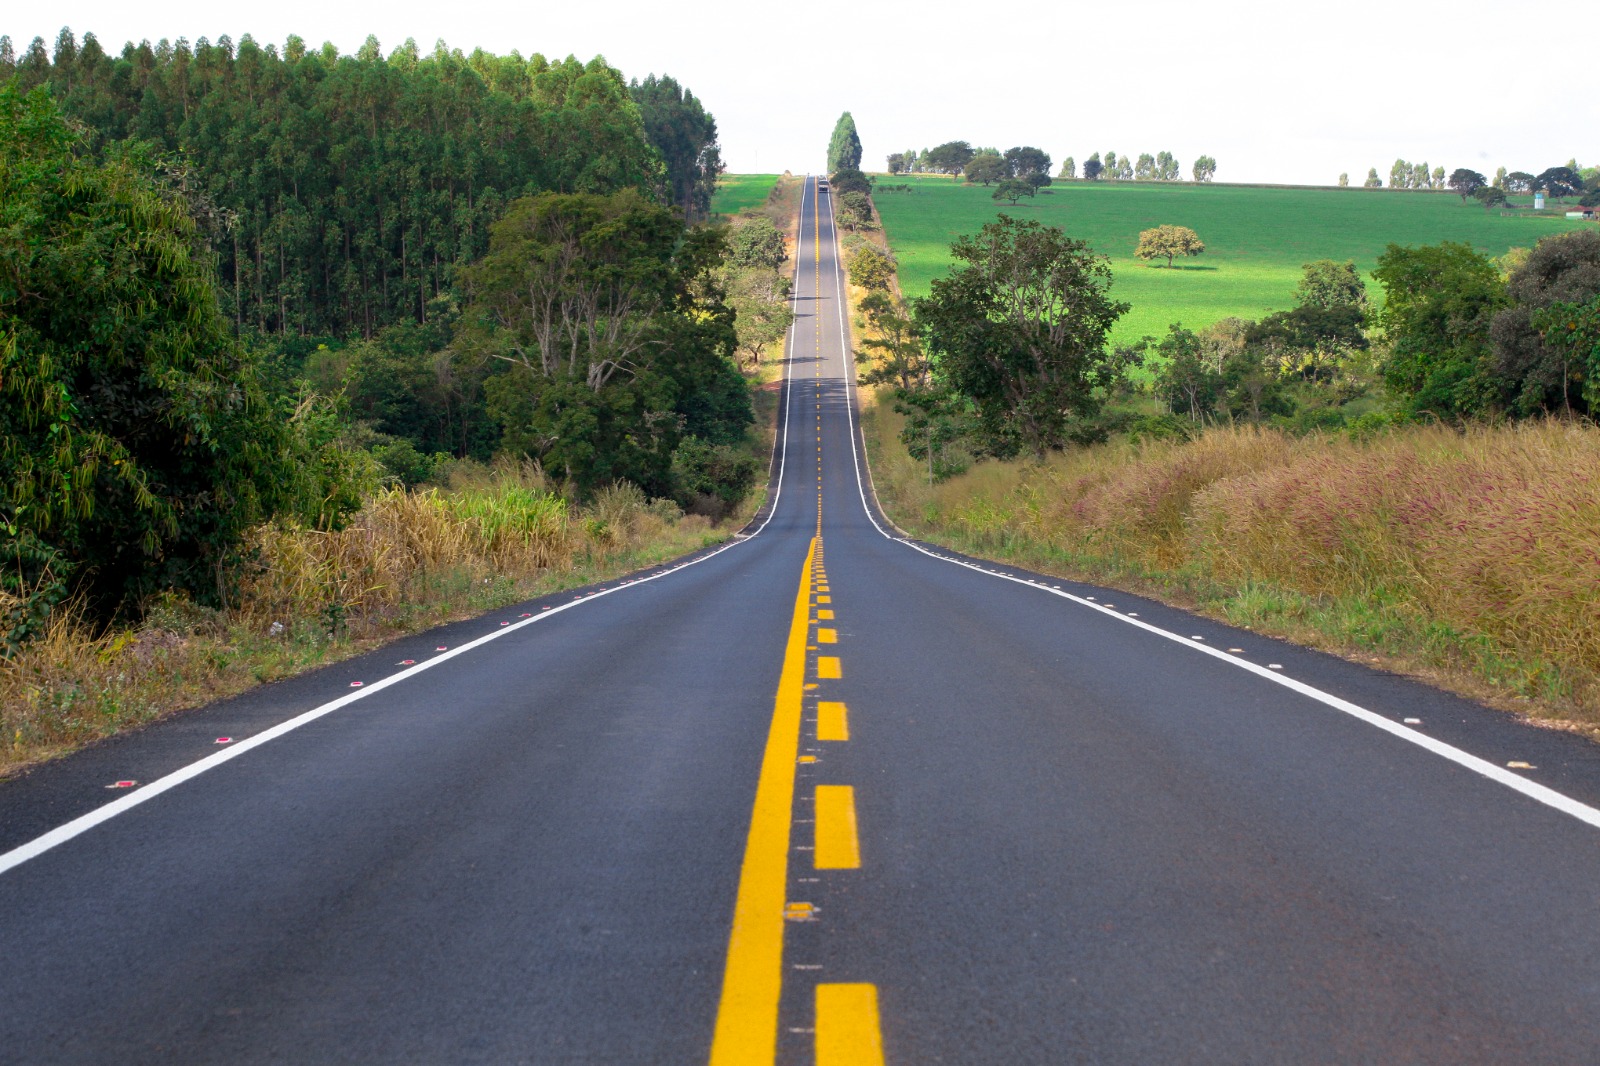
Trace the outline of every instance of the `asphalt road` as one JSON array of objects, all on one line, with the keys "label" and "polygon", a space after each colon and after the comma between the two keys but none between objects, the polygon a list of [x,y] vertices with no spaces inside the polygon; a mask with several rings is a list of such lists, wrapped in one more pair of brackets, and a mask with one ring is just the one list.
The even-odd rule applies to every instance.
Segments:
[{"label": "asphalt road", "polygon": [[1337,1063],[1600,1061],[1600,750],[1415,684],[1117,593],[975,562],[902,540],[869,505],[851,407],[829,200],[807,186],[775,503],[739,542],[621,583],[525,604],[159,724],[0,785],[0,1062],[13,1063]]}]

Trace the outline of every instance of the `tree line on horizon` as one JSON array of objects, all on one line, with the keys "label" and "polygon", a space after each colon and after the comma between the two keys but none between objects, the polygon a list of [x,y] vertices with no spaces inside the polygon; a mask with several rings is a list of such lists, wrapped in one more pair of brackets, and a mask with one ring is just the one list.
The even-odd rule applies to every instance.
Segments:
[{"label": "tree line on horizon", "polygon": [[[1002,152],[995,148],[975,148],[967,141],[950,141],[934,147],[889,154],[887,164],[889,174],[916,173],[946,174],[984,185],[1006,180],[1027,181],[1036,188],[1050,184],[1050,156],[1037,148],[1021,146]],[[1081,181],[1182,181],[1182,167],[1171,152],[1163,151],[1155,154],[1143,153],[1136,158],[1111,152],[1092,154],[1082,165]],[[1193,182],[1213,181],[1217,165],[1215,159],[1204,154],[1196,159],[1190,172]],[[1079,168],[1074,157],[1066,157],[1055,177],[1064,180],[1079,180]]]}]

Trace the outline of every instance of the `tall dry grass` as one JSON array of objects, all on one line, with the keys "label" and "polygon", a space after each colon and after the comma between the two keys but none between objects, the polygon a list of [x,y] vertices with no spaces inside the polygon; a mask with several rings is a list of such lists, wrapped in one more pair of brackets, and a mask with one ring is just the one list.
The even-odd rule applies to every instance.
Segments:
[{"label": "tall dry grass", "polygon": [[59,611],[42,638],[0,665],[0,773],[142,722],[366,649],[379,641],[564,587],[588,583],[681,554],[729,536],[737,521],[717,532],[703,517],[685,516],[669,501],[649,501],[630,484],[604,490],[582,510],[572,507],[531,467],[506,466],[465,479],[448,491],[390,489],[371,497],[345,528],[328,533],[280,522],[253,530],[247,547],[250,560],[233,603],[223,610],[206,609],[171,593],[150,601],[141,626],[93,637],[70,609]]},{"label": "tall dry grass", "polygon": [[1600,724],[1600,428],[1553,422],[1462,430],[1413,427],[1366,439],[1291,436],[1256,428],[1214,428],[1192,443],[1115,444],[1063,454],[1042,463],[987,463],[947,482],[929,487],[894,439],[896,417],[882,404],[873,413],[873,463],[880,492],[895,521],[920,535],[1097,580],[1124,579],[1298,638],[1318,629],[1325,645],[1398,655],[1400,663],[1472,676],[1463,688],[1483,695],[1483,686],[1546,700],[1554,714]]}]

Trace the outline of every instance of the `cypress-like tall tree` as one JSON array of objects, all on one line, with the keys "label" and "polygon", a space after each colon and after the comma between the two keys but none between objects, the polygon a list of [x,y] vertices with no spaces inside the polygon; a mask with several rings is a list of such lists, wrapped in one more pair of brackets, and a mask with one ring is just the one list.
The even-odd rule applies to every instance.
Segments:
[{"label": "cypress-like tall tree", "polygon": [[862,147],[851,112],[845,111],[840,117],[833,131],[828,150],[828,174],[851,170],[859,170],[862,157]]}]

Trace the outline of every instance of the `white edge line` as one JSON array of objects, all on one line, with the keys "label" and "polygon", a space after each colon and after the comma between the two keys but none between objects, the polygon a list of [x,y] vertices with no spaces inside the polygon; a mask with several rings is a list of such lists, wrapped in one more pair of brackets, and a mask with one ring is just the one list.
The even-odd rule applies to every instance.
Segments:
[{"label": "white edge line", "polygon": [[845,406],[851,420],[850,437],[858,487],[866,516],[880,535],[935,560],[963,567],[985,576],[1015,583],[1067,600],[1229,664],[1323,704],[1480,775],[1592,827],[1600,828],[1600,810],[1481,758],[1320,689],[1186,637],[1124,614],[1076,595],[930,551],[908,537],[897,537],[886,531],[874,516],[861,471],[862,464],[856,450],[856,430],[853,418],[855,383],[854,367],[845,340],[842,281],[838,267],[837,233],[834,229],[836,283],[839,290],[839,313],[841,345],[846,354],[845,377],[853,398]]},{"label": "white edge line", "polygon": [[[0,875],[176,787],[322,717],[520,629],[627,588],[653,581],[710,559],[755,538],[767,528],[776,512],[781,498],[793,387],[792,352],[795,327],[792,323],[786,342],[784,425],[774,444],[779,461],[771,505],[765,518],[753,532],[735,534],[727,543],[690,561],[678,563],[653,574],[595,592],[502,627],[305,712],[159,778],[0,855]],[[797,253],[795,294],[798,289],[799,257]],[[797,308],[798,295],[792,294],[791,307]],[[803,223],[805,196],[803,187],[801,217]]]}]

